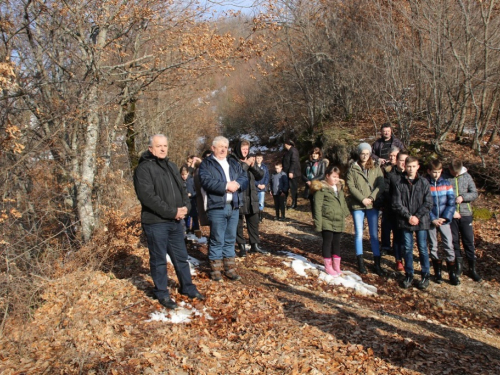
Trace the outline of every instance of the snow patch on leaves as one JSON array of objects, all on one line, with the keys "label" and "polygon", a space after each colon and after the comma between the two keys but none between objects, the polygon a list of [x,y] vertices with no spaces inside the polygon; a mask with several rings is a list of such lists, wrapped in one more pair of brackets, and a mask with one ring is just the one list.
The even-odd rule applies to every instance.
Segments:
[{"label": "snow patch on leaves", "polygon": [[188,323],[192,321],[193,317],[197,317],[202,316],[206,319],[210,320],[214,319],[206,312],[206,308],[200,311],[188,304],[184,302],[180,302],[179,305],[180,307],[174,310],[170,310],[169,312],[154,312],[150,314],[150,319],[145,321],[148,322],[157,321],[171,323],[175,324]]},{"label": "snow patch on leaves", "polygon": [[292,267],[297,274],[304,277],[309,277],[305,270],[310,269],[315,269],[319,270],[318,279],[323,281],[331,285],[339,285],[348,288],[354,289],[356,293],[366,296],[375,295],[377,294],[377,288],[374,286],[363,282],[360,276],[350,271],[343,271],[342,275],[338,277],[334,277],[326,273],[323,266],[312,263],[306,258],[291,252],[284,252],[283,254],[289,258],[293,259],[291,263],[285,262],[283,263]]}]

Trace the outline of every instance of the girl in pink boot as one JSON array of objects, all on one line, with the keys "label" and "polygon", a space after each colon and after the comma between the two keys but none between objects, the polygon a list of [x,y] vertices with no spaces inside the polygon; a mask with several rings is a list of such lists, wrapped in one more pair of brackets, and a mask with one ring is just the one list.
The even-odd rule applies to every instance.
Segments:
[{"label": "girl in pink boot", "polygon": [[322,181],[314,181],[311,183],[310,190],[314,195],[313,199],[314,209],[314,220],[315,230],[322,233],[323,240],[322,251],[326,272],[334,277],[338,277],[342,273],[340,269],[340,243],[341,235],[345,227],[345,219],[350,213],[344,195],[344,181],[340,179],[340,170],[334,166],[330,166],[326,171],[326,178]]}]

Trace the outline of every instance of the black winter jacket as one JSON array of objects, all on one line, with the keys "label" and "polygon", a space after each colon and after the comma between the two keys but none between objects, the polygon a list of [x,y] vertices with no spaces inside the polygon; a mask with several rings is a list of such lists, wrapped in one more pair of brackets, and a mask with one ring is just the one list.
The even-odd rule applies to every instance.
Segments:
[{"label": "black winter jacket", "polygon": [[283,170],[286,174],[293,173],[294,178],[297,178],[301,176],[301,172],[299,152],[296,147],[292,147],[284,154],[282,162]]},{"label": "black winter jacket", "polygon": [[233,152],[229,157],[237,161],[245,172],[247,172],[248,182],[248,188],[244,190],[242,195],[243,199],[243,204],[240,210],[240,215],[246,214],[259,213],[259,201],[257,192],[257,188],[255,184],[255,180],[260,180],[264,177],[265,173],[262,169],[257,167],[255,162],[253,168],[243,161],[243,156],[241,153],[241,141],[236,146]]},{"label": "black winter jacket", "polygon": [[[433,201],[429,183],[426,178],[417,175],[412,184],[408,179],[406,172],[399,177],[394,186],[394,194],[392,198],[392,208],[398,216],[397,222],[398,228],[405,229],[412,231],[423,230],[428,230],[430,227],[430,212],[433,206]],[[410,216],[416,216],[419,220],[419,225],[413,226],[408,223]]]},{"label": "black winter jacket", "polygon": [[137,196],[142,205],[141,220],[142,224],[152,224],[175,220],[178,208],[185,206],[190,210],[191,205],[185,188],[177,166],[167,158],[163,159],[159,159],[149,151],[145,151],[140,157],[139,164],[134,173],[134,185]]}]

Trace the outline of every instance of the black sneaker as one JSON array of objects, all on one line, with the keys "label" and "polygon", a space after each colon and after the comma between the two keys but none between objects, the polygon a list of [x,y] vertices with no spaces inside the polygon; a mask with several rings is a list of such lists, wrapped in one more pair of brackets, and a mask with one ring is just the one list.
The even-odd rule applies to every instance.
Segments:
[{"label": "black sneaker", "polygon": [[409,275],[407,274],[403,282],[402,287],[405,289],[407,289],[411,287],[413,282],[413,275]]},{"label": "black sneaker", "polygon": [[428,288],[430,280],[430,275],[428,274],[423,274],[422,277],[421,281],[418,283],[417,288],[421,290],[424,290]]},{"label": "black sneaker", "polygon": [[170,298],[163,298],[158,300],[160,304],[168,309],[175,309],[179,306]]},{"label": "black sneaker", "polygon": [[201,301],[205,300],[205,298],[200,292],[196,291],[196,292],[190,294],[180,293],[182,295],[186,296],[191,300],[197,299]]}]

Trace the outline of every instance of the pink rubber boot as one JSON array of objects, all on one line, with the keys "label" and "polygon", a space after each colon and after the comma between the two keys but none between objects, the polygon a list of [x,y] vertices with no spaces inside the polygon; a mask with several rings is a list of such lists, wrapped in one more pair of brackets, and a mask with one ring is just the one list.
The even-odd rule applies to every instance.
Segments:
[{"label": "pink rubber boot", "polygon": [[325,269],[328,274],[334,277],[338,277],[338,273],[333,269],[332,264],[332,258],[324,258]]},{"label": "pink rubber boot", "polygon": [[341,272],[340,267],[341,257],[333,256],[333,268],[337,275],[341,275],[342,274],[342,270]]}]

